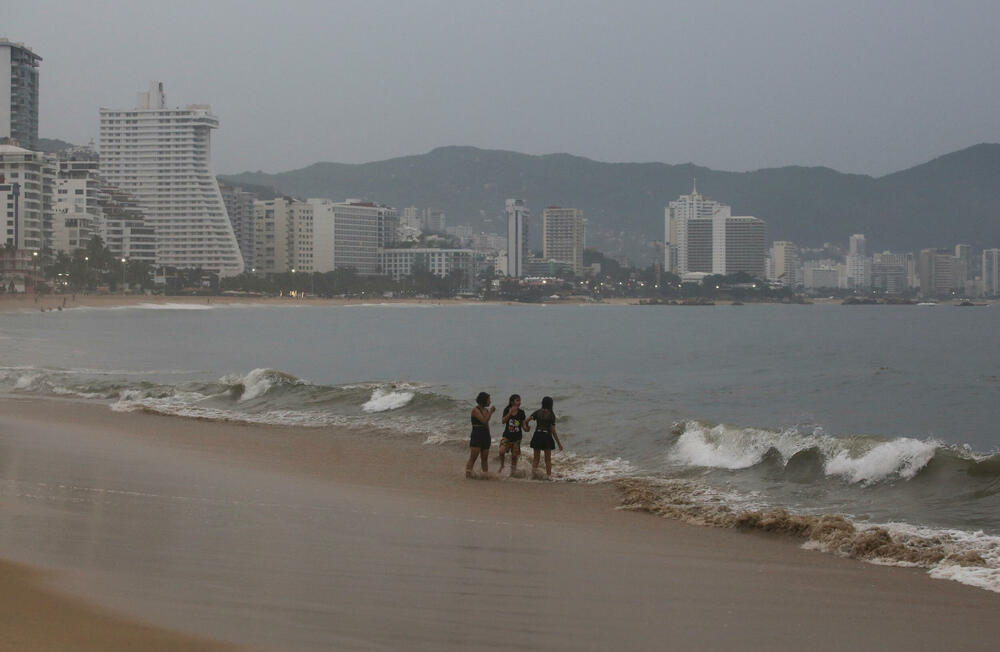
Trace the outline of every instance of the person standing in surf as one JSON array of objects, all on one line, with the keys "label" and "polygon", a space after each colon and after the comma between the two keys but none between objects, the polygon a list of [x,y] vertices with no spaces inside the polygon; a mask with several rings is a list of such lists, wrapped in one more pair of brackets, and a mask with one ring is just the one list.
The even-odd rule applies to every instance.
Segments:
[{"label": "person standing in surf", "polygon": [[489,421],[495,411],[495,406],[490,405],[491,401],[490,394],[481,391],[476,397],[476,404],[471,413],[471,419],[472,429],[470,437],[470,456],[466,466],[466,477],[471,479],[474,465],[477,457],[481,459],[481,468],[483,473],[488,473],[488,451],[491,445],[491,436],[489,428]]},{"label": "person standing in surf", "polygon": [[562,451],[563,447],[558,437],[555,426],[556,417],[553,411],[553,399],[547,396],[542,399],[541,409],[537,410],[528,418],[526,427],[532,420],[536,421],[535,432],[530,442],[530,446],[534,452],[532,466],[533,474],[537,471],[540,461],[541,454],[544,452],[547,479],[551,477],[551,452],[558,444],[558,449]]},{"label": "person standing in surf", "polygon": [[523,432],[530,431],[530,427],[526,423],[526,416],[521,407],[521,398],[517,393],[510,396],[508,405],[504,410],[501,418],[504,428],[499,448],[500,473],[504,469],[506,452],[511,452],[511,463],[510,476],[514,476],[521,451],[521,443],[523,436]]}]

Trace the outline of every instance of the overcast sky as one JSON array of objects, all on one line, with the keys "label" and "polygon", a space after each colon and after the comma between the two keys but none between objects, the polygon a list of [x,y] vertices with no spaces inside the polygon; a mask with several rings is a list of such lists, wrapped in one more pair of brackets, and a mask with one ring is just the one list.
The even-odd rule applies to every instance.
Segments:
[{"label": "overcast sky", "polygon": [[320,161],[356,163],[424,152],[441,145],[471,145],[537,154],[566,152],[605,161],[693,162],[718,169],[742,171],[784,165],[824,165],[846,172],[886,174],[974,144],[1000,141],[1000,85],[994,68],[1000,63],[1000,2],[887,0],[629,2],[425,0],[295,1],[166,0],[160,3],[32,0],[0,3],[0,36],[25,43],[42,57],[40,135],[82,143],[98,136],[98,107],[129,108],[152,79],[164,81],[169,105],[210,103],[222,123],[213,140],[216,172],[289,170]]}]

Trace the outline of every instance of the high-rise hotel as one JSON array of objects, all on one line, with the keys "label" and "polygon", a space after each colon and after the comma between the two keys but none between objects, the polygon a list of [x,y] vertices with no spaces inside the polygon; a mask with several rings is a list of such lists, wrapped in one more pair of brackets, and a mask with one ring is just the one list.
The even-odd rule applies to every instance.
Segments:
[{"label": "high-rise hotel", "polygon": [[543,210],[543,259],[548,260],[554,260],[570,264],[574,274],[578,275],[582,273],[583,263],[583,251],[585,244],[585,224],[582,210],[574,208],[550,207]]},{"label": "high-rise hotel", "polygon": [[167,108],[162,83],[153,82],[148,92],[139,92],[135,109],[100,109],[100,171],[111,184],[132,193],[146,212],[148,223],[156,228],[157,265],[181,268],[199,268],[226,276],[240,274],[245,266],[211,164],[210,133],[220,124],[208,105],[191,105],[181,108]]},{"label": "high-rise hotel", "polygon": [[741,271],[758,278],[765,278],[766,226],[765,221],[749,216],[732,216],[730,207],[698,193],[695,187],[690,195],[682,195],[665,208],[665,269],[679,275],[695,273],[731,275]]}]

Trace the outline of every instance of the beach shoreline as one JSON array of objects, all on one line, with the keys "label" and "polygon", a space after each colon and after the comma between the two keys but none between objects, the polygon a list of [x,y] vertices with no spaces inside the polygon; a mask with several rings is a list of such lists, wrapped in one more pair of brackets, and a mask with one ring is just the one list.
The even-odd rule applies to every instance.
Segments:
[{"label": "beach shoreline", "polygon": [[[392,297],[388,298],[379,296],[343,298],[255,296],[249,295],[204,295],[112,294],[66,294],[43,295],[21,294],[0,294],[0,312],[32,311],[83,308],[108,308],[131,307],[144,305],[163,306],[175,305],[196,307],[213,306],[323,307],[380,304],[393,305],[533,305],[528,303],[508,301],[484,301],[477,299]],[[638,299],[612,298],[597,302],[584,301],[577,299],[548,300],[545,302],[557,305],[581,305],[595,303],[606,305],[632,305],[638,303]]]},{"label": "beach shoreline", "polygon": [[[377,296],[343,298],[236,295],[87,294],[64,293],[45,295],[21,294],[0,294],[0,312],[28,312],[83,308],[116,308],[146,306],[163,307],[175,306],[192,308],[216,306],[247,306],[284,308],[303,307],[325,307],[371,305],[419,305],[438,306],[483,305],[527,306],[544,304],[551,305],[583,306],[588,305],[662,307],[708,307],[712,305],[727,306],[735,304],[733,300],[715,299],[707,306],[671,304],[644,304],[641,298],[609,297],[598,301],[575,297],[548,299],[538,303],[513,301],[447,298],[386,297]],[[843,298],[816,297],[803,304],[774,301],[748,302],[747,305],[842,305]],[[943,306],[957,306],[961,300],[936,302]],[[991,307],[994,302],[986,300],[980,307]]]},{"label": "beach shoreline", "polygon": [[[153,623],[156,636],[169,629],[196,647],[212,639],[273,649],[365,649],[403,645],[418,649],[470,649],[494,640],[549,649],[708,647],[841,649],[850,645],[894,649],[956,645],[970,650],[991,648],[1000,630],[995,618],[1000,595],[927,577],[923,570],[874,566],[802,549],[790,538],[703,527],[617,509],[621,499],[616,486],[520,480],[469,481],[463,478],[464,445],[427,445],[392,433],[331,428],[295,428],[205,421],[139,413],[118,414],[91,401],[0,399],[0,440],[5,536],[0,542],[0,557],[55,570],[55,580],[41,584],[31,575],[3,576],[0,593],[9,597],[32,585],[47,595],[119,614],[93,625],[108,635],[120,627]],[[243,589],[268,580],[269,603],[247,598]],[[6,632],[9,642],[28,634],[18,618]],[[42,629],[35,647],[59,647]],[[251,613],[269,625],[260,631],[246,624]],[[228,581],[204,578],[226,569]],[[37,546],[39,537],[64,543]],[[281,552],[294,545],[296,559]]]}]

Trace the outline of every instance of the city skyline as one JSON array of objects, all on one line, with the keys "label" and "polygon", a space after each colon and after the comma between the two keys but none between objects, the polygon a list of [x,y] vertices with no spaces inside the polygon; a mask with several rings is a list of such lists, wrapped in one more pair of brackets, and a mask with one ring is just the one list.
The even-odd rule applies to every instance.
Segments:
[{"label": "city skyline", "polygon": [[[968,4],[945,8],[929,2],[839,3],[835,6],[801,5],[773,0],[752,5],[636,2],[620,7],[572,3],[392,3],[329,7],[322,3],[300,2],[292,12],[265,4],[248,13],[242,3],[216,2],[207,8],[184,2],[144,8],[121,2],[60,5],[44,1],[0,7],[7,38],[25,43],[46,60],[41,82],[41,136],[83,143],[97,137],[93,114],[158,78],[173,88],[171,106],[208,101],[227,126],[216,141],[219,172],[298,169],[318,161],[369,162],[459,144],[534,153],[567,152],[608,162],[661,161],[740,171],[788,165],[820,165],[851,173],[883,175],[973,144],[997,140],[996,89],[981,82],[1000,48],[991,34],[1000,6]],[[282,124],[282,136],[263,153],[258,141],[272,123]],[[412,38],[381,40],[378,48],[368,47],[372,27]],[[719,47],[703,47],[705,25],[711,25]],[[503,46],[509,33],[518,33],[522,47],[513,51]],[[699,101],[684,100],[673,89],[684,88]],[[270,43],[267,56],[259,56],[259,43]],[[891,23],[895,39],[882,38]]]}]

